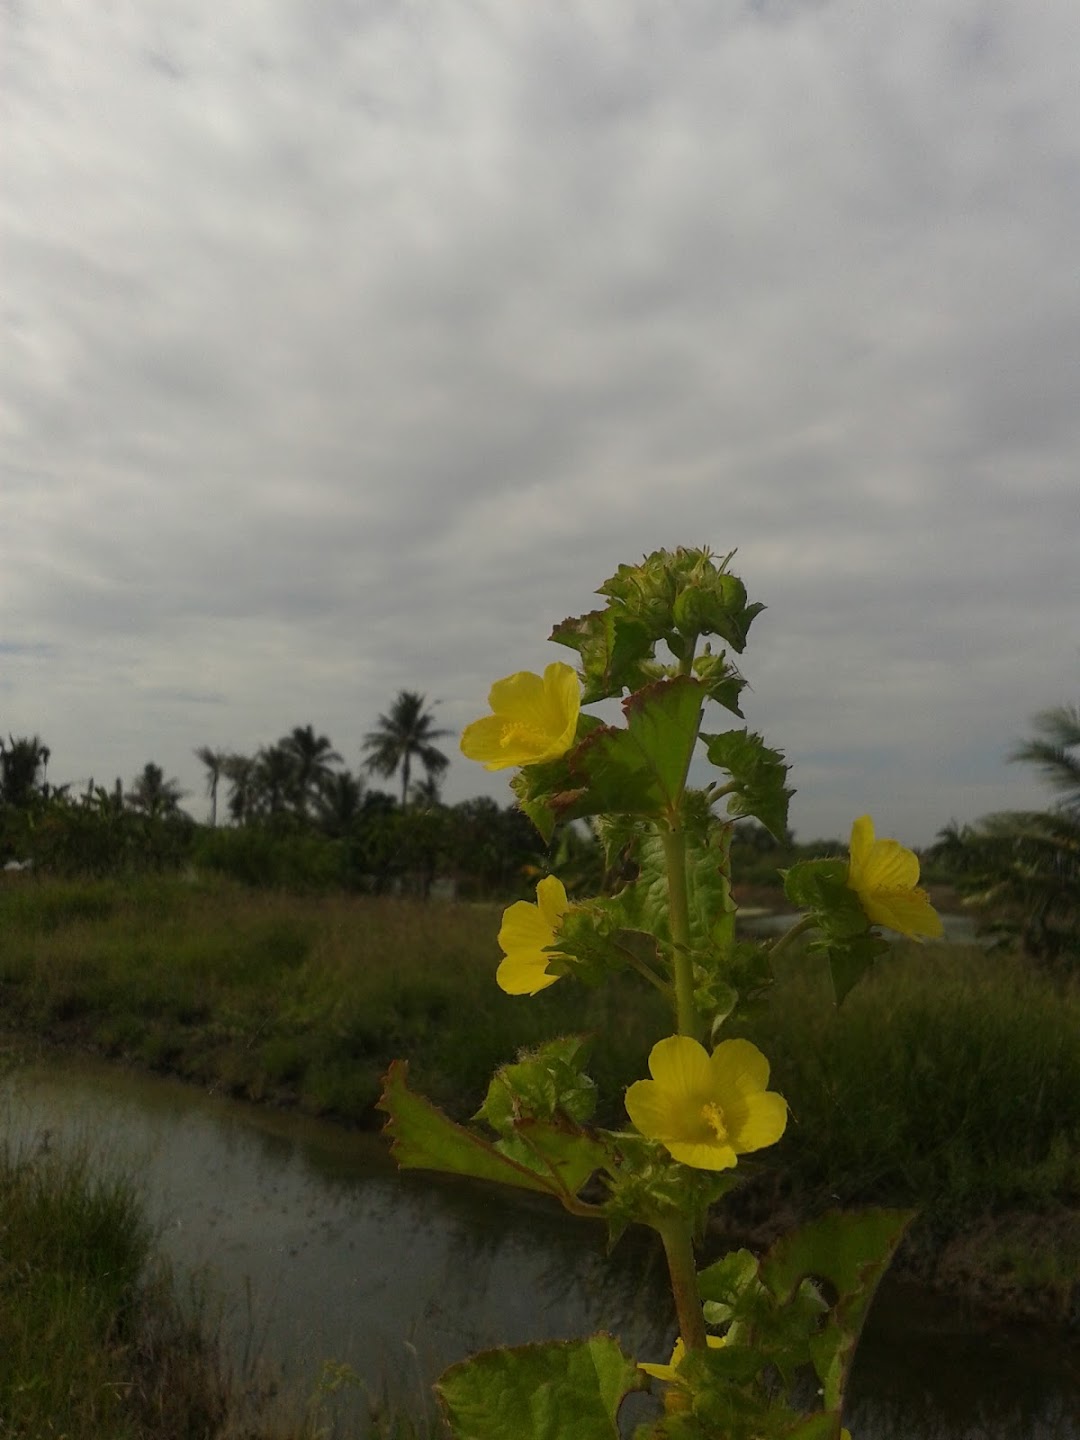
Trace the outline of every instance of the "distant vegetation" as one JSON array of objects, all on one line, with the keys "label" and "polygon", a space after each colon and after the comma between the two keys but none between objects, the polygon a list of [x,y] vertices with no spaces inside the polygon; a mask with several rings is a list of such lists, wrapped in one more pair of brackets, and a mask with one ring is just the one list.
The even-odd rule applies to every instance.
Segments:
[{"label": "distant vegetation", "polygon": [[[362,769],[350,772],[332,742],[309,724],[295,727],[275,743],[247,756],[201,745],[194,752],[205,769],[210,823],[198,825],[182,807],[183,788],[154,762],[147,762],[126,788],[119,777],[110,789],[90,782],[80,794],[48,782],[50,750],[37,736],[0,740],[0,864],[29,862],[36,872],[64,878],[129,876],[191,867],[266,888],[429,896],[437,881],[459,898],[504,899],[528,893],[540,874],[557,873],[572,893],[595,893],[626,880],[619,870],[608,870],[599,842],[585,825],[559,827],[548,848],[519,808],[479,796],[451,806],[442,803],[438,786],[449,760],[436,743],[450,733],[437,727],[423,694],[404,690],[364,739]],[[797,845],[790,832],[781,843],[754,821],[743,821],[735,829],[732,859],[735,880],[745,886],[779,891],[778,869],[803,858],[844,852],[841,840]],[[371,776],[400,779],[398,796],[368,785]]]},{"label": "distant vegetation", "polygon": [[1059,798],[1054,808],[1039,812],[1007,812],[990,815],[970,826],[953,824],[942,831],[930,856],[932,863],[950,877],[991,932],[1006,943],[1019,942],[1025,952],[1039,962],[1060,971],[1080,971],[1080,707],[1063,706],[1040,713],[1034,720],[1035,735],[1013,749],[1011,760],[1037,766]]},{"label": "distant vegetation", "polygon": [[[481,796],[450,807],[441,802],[437,784],[449,761],[434,742],[448,733],[435,728],[423,695],[403,690],[363,743],[368,755],[361,772],[350,773],[329,739],[305,724],[249,756],[203,746],[194,751],[206,770],[210,823],[198,826],[182,808],[183,790],[156,764],[148,761],[126,789],[120,778],[111,789],[90,782],[81,794],[47,781],[49,750],[36,735],[0,741],[0,864],[30,863],[36,872],[65,877],[105,877],[170,871],[192,866],[266,887],[428,895],[437,877],[446,880],[455,893],[480,898],[518,893],[544,857],[537,832],[518,810]],[[367,786],[369,774],[401,778],[400,798]]]}]

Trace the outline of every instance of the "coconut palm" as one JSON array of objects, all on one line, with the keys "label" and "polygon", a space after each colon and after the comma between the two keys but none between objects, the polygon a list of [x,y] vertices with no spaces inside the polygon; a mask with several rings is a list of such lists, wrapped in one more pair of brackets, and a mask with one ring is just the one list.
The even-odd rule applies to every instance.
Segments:
[{"label": "coconut palm", "polygon": [[1037,765],[1054,790],[1060,795],[1061,809],[1080,813],[1080,706],[1061,706],[1040,713],[1034,717],[1033,724],[1039,735],[1018,745],[1009,756],[1011,760]]},{"label": "coconut palm", "polygon": [[404,809],[408,800],[412,762],[418,759],[429,776],[440,775],[449,765],[448,757],[432,742],[454,733],[448,730],[434,728],[434,716],[427,707],[426,696],[402,689],[387,714],[378,716],[378,726],[364,738],[363,747],[370,754],[365,763],[368,769],[388,778],[401,771],[401,804]]},{"label": "coconut palm", "polygon": [[986,816],[972,826],[950,826],[940,833],[933,853],[974,907],[988,917],[990,930],[1007,939],[1018,939],[1028,955],[1067,968],[1080,964],[1080,708],[1063,706],[1035,716],[1036,736],[1016,746],[1009,759],[1037,765],[1062,798],[1051,811],[1008,812]]},{"label": "coconut palm", "polygon": [[336,752],[327,736],[315,734],[312,725],[296,727],[278,742],[278,747],[292,758],[295,802],[301,815],[306,818],[309,798],[320,791],[323,785],[333,774],[332,765],[341,763],[342,757]]},{"label": "coconut palm", "polygon": [[248,823],[254,816],[257,799],[257,758],[238,754],[231,754],[226,757],[224,773],[230,785],[228,800],[229,812],[234,821],[241,825]]},{"label": "coconut palm", "polygon": [[362,779],[346,771],[330,772],[322,782],[316,802],[317,818],[324,830],[333,837],[340,837],[346,834],[355,818],[360,812],[364,794],[364,785]]},{"label": "coconut palm", "polygon": [[163,768],[149,761],[133,783],[131,790],[125,796],[126,803],[133,809],[141,811],[152,818],[162,818],[178,814],[180,800],[185,793],[176,779],[165,780]]},{"label": "coconut palm", "polygon": [[206,745],[195,749],[194,754],[207,769],[207,794],[211,801],[211,828],[216,827],[217,797],[220,780],[225,773],[229,757],[226,752],[214,750]]},{"label": "coconut palm", "polygon": [[294,755],[280,743],[260,749],[256,758],[255,783],[261,805],[272,815],[280,814],[294,798],[296,791],[296,764]]},{"label": "coconut palm", "polygon": [[50,752],[37,735],[17,738],[9,734],[8,742],[0,741],[0,797],[6,804],[16,808],[26,808],[38,787],[38,773],[47,763]]}]

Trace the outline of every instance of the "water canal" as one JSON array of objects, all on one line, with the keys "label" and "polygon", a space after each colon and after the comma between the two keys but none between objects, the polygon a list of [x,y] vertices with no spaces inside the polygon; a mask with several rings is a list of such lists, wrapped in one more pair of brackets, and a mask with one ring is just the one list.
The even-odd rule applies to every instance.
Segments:
[{"label": "water canal", "polygon": [[[0,1112],[6,1132],[17,1144],[89,1142],[98,1156],[140,1176],[161,1244],[180,1272],[201,1272],[225,1303],[225,1335],[239,1358],[255,1349],[293,1394],[310,1394],[325,1359],[339,1360],[413,1407],[441,1369],[479,1347],[582,1335],[605,1327],[642,1358],[665,1358],[673,1335],[662,1257],[644,1232],[623,1240],[613,1262],[605,1256],[603,1231],[567,1218],[550,1203],[463,1182],[395,1172],[381,1138],[228,1100],[181,1084],[80,1061],[52,1060],[18,1069],[2,1081]],[[849,1422],[855,1440],[1080,1440],[1080,1344],[1057,1333],[976,1325],[947,1303],[895,1287],[881,1293],[853,1377]]]}]

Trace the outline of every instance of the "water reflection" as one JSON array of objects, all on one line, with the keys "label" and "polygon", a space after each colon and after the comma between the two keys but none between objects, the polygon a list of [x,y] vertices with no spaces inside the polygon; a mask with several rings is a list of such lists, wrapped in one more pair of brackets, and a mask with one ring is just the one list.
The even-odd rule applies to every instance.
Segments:
[{"label": "water reflection", "polygon": [[[661,1359],[669,1352],[673,1330],[662,1256],[646,1232],[622,1240],[617,1264],[606,1261],[603,1229],[571,1221],[544,1199],[440,1178],[396,1173],[380,1138],[206,1096],[188,1087],[107,1068],[66,1064],[28,1070],[3,1083],[8,1133],[30,1137],[46,1127],[57,1138],[83,1138],[142,1176],[149,1207],[168,1253],[181,1267],[208,1267],[219,1291],[234,1298],[226,1329],[239,1351],[257,1345],[300,1393],[309,1392],[323,1360],[331,1357],[414,1401],[431,1377],[474,1350],[497,1344],[572,1337],[606,1327],[633,1353]],[[957,1322],[956,1312],[894,1289],[875,1309],[853,1379],[850,1423],[855,1440],[1079,1440],[1080,1376],[1061,1342],[975,1331]]]}]

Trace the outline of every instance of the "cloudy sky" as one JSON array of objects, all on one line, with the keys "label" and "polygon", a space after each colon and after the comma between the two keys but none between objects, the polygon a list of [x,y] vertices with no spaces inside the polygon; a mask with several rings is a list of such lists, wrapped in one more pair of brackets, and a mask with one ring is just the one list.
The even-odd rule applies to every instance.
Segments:
[{"label": "cloudy sky", "polygon": [[[126,783],[152,758],[205,805],[196,745],[249,752],[311,722],[357,767],[362,737],[401,687],[425,691],[454,731],[483,711],[493,678],[571,655],[545,642],[552,623],[593,606],[592,590],[619,565],[663,545],[733,547],[751,598],[767,603],[744,659],[747,720],[792,759],[798,836],[839,835],[866,809],[884,832],[921,845],[948,821],[1045,801],[1039,782],[1004,759],[1036,710],[1076,700],[1080,675],[1080,10],[1074,0],[821,0],[155,0],[4,0],[0,17],[0,732],[37,733],[52,747],[51,779]],[[505,781],[455,757],[445,796],[508,795]]]}]

